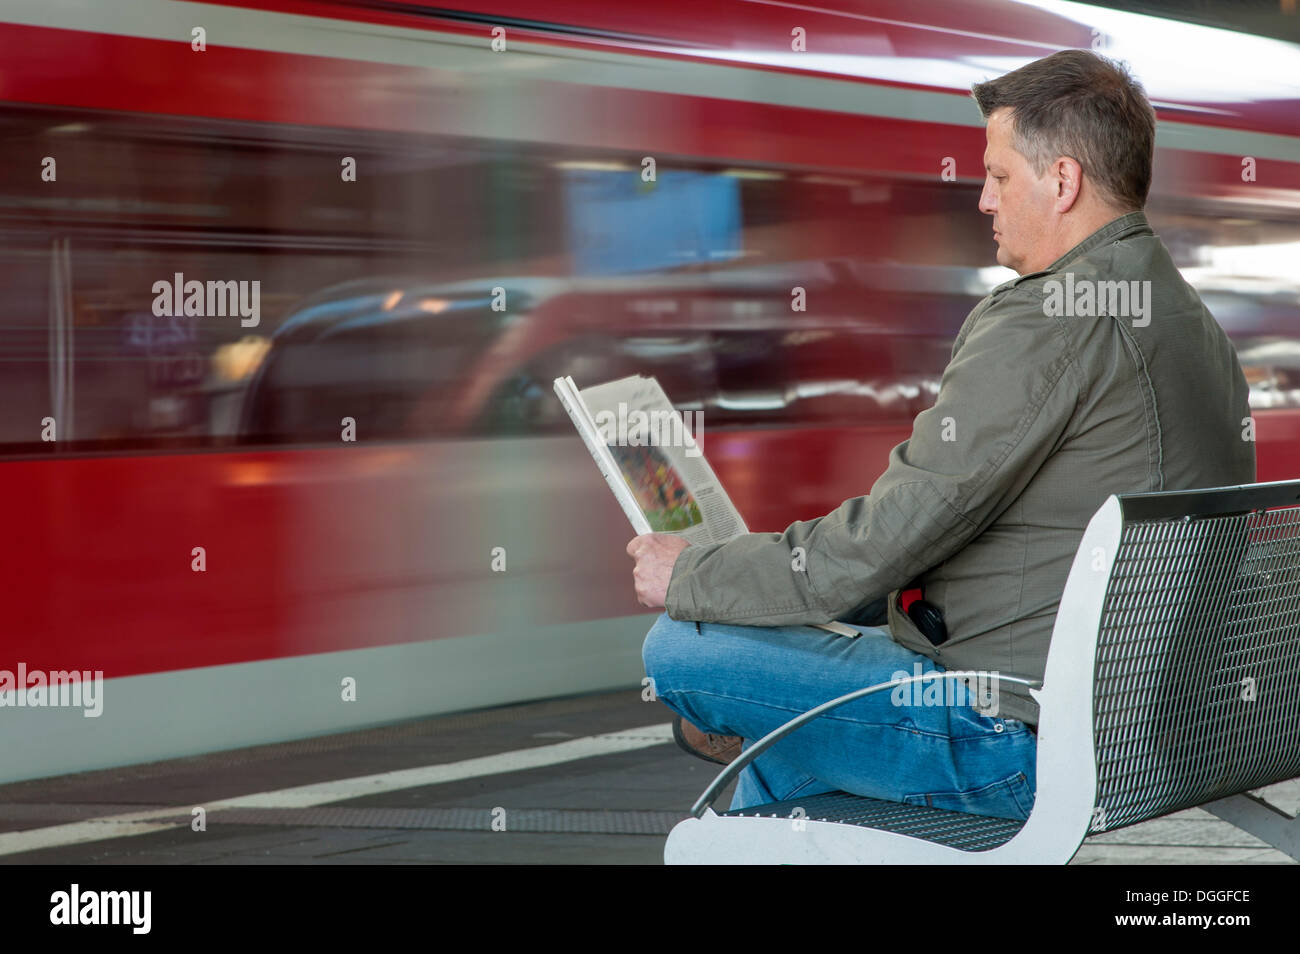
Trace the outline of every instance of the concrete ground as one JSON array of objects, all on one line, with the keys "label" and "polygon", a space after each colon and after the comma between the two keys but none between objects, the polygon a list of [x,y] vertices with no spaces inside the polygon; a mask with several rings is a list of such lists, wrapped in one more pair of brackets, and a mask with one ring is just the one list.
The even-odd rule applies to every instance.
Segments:
[{"label": "concrete ground", "polygon": [[[660,864],[666,835],[714,775],[717,767],[685,755],[671,741],[668,709],[627,690],[431,718],[360,732],[0,786],[0,864],[556,864]],[[1294,860],[1198,808],[1088,839],[1071,864],[1293,864]],[[1300,810],[1300,779],[1263,790],[1270,801],[1293,814]]]}]

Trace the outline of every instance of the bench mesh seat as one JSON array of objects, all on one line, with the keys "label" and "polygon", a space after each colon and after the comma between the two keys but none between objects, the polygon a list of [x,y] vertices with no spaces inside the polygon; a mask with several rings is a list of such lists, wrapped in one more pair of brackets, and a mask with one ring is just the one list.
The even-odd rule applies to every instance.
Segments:
[{"label": "bench mesh seat", "polygon": [[803,809],[808,820],[850,824],[900,834],[967,851],[984,851],[1004,844],[1023,828],[1024,821],[974,815],[835,792],[721,813],[724,817],[764,817],[793,818],[797,809]]}]

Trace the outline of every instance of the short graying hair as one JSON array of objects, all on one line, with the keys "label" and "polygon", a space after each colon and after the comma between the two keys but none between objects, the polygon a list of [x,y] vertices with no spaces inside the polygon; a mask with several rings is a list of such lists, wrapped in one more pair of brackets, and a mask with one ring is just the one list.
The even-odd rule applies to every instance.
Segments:
[{"label": "short graying hair", "polygon": [[1002,107],[1011,109],[1012,145],[1029,163],[1040,178],[1051,163],[1063,155],[1075,159],[1108,203],[1128,212],[1143,209],[1151,183],[1156,117],[1141,85],[1122,65],[1087,50],[1064,50],[1035,61],[995,79],[972,86],[972,95],[985,119]]}]

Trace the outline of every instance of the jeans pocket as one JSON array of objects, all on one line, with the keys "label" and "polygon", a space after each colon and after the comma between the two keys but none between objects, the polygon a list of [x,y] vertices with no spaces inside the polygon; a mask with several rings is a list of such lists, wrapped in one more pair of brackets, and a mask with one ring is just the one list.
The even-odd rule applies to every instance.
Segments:
[{"label": "jeans pocket", "polygon": [[1035,795],[1023,773],[1018,772],[1008,778],[974,789],[911,794],[903,798],[905,804],[931,807],[972,814],[1023,820],[1027,818],[1033,806]]}]

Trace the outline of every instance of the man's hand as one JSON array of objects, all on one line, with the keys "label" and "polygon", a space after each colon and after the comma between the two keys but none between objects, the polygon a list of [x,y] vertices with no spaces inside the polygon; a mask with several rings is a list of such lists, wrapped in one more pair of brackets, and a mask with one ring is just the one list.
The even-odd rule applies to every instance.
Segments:
[{"label": "man's hand", "polygon": [[637,561],[633,571],[635,589],[639,603],[652,608],[666,607],[666,594],[677,557],[690,543],[675,534],[661,533],[650,533],[636,536],[628,544],[626,552]]}]

